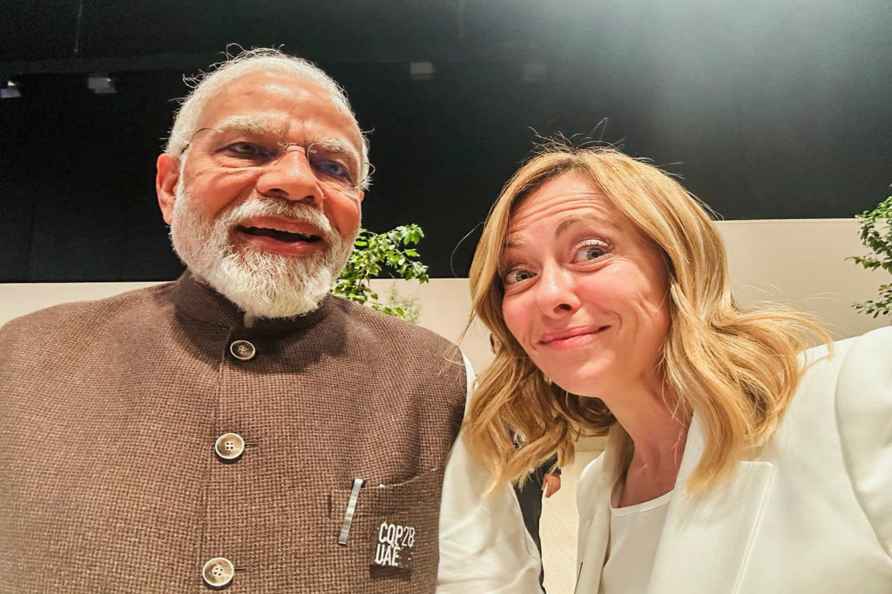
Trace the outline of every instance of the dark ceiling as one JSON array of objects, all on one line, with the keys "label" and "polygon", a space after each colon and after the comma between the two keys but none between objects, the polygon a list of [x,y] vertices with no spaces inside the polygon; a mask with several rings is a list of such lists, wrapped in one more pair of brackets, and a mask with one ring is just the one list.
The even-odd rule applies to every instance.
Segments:
[{"label": "dark ceiling", "polygon": [[[848,217],[884,199],[892,176],[892,19],[889,0],[606,0],[462,0],[285,2],[281,0],[206,2],[13,1],[1,0],[5,19],[0,20],[0,77],[19,80],[24,97],[0,102],[0,233],[8,243],[0,254],[0,280],[135,280],[168,278],[177,272],[154,201],[153,165],[176,104],[170,100],[185,93],[182,76],[219,60],[228,44],[275,46],[318,62],[346,87],[363,128],[372,129],[372,159],[378,170],[365,206],[365,225],[377,231],[408,222],[421,223],[428,235],[421,249],[435,276],[465,275],[475,237],[458,244],[484,217],[501,184],[528,152],[534,134],[575,133],[622,144],[630,154],[648,157],[682,177],[689,188],[726,218]],[[86,90],[84,74],[106,72],[117,80],[118,94],[100,97]],[[431,80],[412,80],[408,64],[413,61],[430,61],[437,69]]]},{"label": "dark ceiling", "polygon": [[453,61],[513,59],[528,53],[547,51],[552,33],[573,21],[572,4],[525,0],[461,0],[289,2],[278,0],[234,0],[223,2],[116,2],[89,0],[52,0],[44,2],[4,2],[4,13],[15,15],[0,25],[4,46],[0,52],[1,68],[30,72],[46,71],[69,72],[90,69],[103,61],[144,69],[202,65],[215,57],[228,43],[241,41],[256,46],[285,45],[291,53],[313,56],[328,62],[406,62],[414,60]]}]

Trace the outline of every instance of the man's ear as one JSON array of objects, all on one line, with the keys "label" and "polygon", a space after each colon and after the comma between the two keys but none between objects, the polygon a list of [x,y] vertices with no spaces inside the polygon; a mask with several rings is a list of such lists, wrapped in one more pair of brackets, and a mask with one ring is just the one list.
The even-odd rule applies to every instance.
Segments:
[{"label": "man's ear", "polygon": [[169,226],[172,221],[174,204],[176,196],[176,189],[179,178],[179,158],[163,153],[157,157],[156,166],[156,192],[158,203],[164,220]]}]

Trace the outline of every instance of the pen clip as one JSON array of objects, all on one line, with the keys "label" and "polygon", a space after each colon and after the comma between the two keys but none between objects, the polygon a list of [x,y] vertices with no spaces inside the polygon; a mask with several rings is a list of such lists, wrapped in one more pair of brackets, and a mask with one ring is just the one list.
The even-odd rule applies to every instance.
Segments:
[{"label": "pen clip", "polygon": [[355,477],[350,496],[346,507],[342,524],[338,540],[338,545],[346,546],[348,541],[351,526],[361,488],[366,480]]}]

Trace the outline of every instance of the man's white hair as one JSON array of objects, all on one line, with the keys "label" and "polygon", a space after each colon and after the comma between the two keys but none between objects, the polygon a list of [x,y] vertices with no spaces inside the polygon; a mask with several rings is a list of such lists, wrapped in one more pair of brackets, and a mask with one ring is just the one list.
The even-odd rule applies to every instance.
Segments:
[{"label": "man's white hair", "polygon": [[[202,113],[208,101],[218,93],[223,86],[243,76],[253,73],[275,71],[293,75],[298,78],[316,83],[330,92],[334,104],[357,121],[346,94],[342,87],[320,68],[308,60],[288,55],[277,49],[269,48],[256,48],[242,51],[213,66],[210,72],[203,72],[184,79],[191,90],[186,96],[175,116],[173,125],[165,149],[166,154],[179,158],[195,133]],[[363,189],[367,189],[370,183],[369,143],[365,133],[360,130],[362,142],[361,167],[360,177]]]}]

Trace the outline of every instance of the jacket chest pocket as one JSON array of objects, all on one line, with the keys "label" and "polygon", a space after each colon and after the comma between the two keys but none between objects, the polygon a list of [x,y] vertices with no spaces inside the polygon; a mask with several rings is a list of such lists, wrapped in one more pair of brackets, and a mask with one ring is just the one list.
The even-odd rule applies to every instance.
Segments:
[{"label": "jacket chest pocket", "polygon": [[355,576],[357,589],[364,584],[371,586],[369,591],[385,593],[433,592],[436,584],[436,575],[439,557],[438,530],[443,471],[435,468],[402,483],[389,485],[363,484],[361,488],[350,490],[332,490],[329,517],[339,543],[338,557],[345,576]]}]

